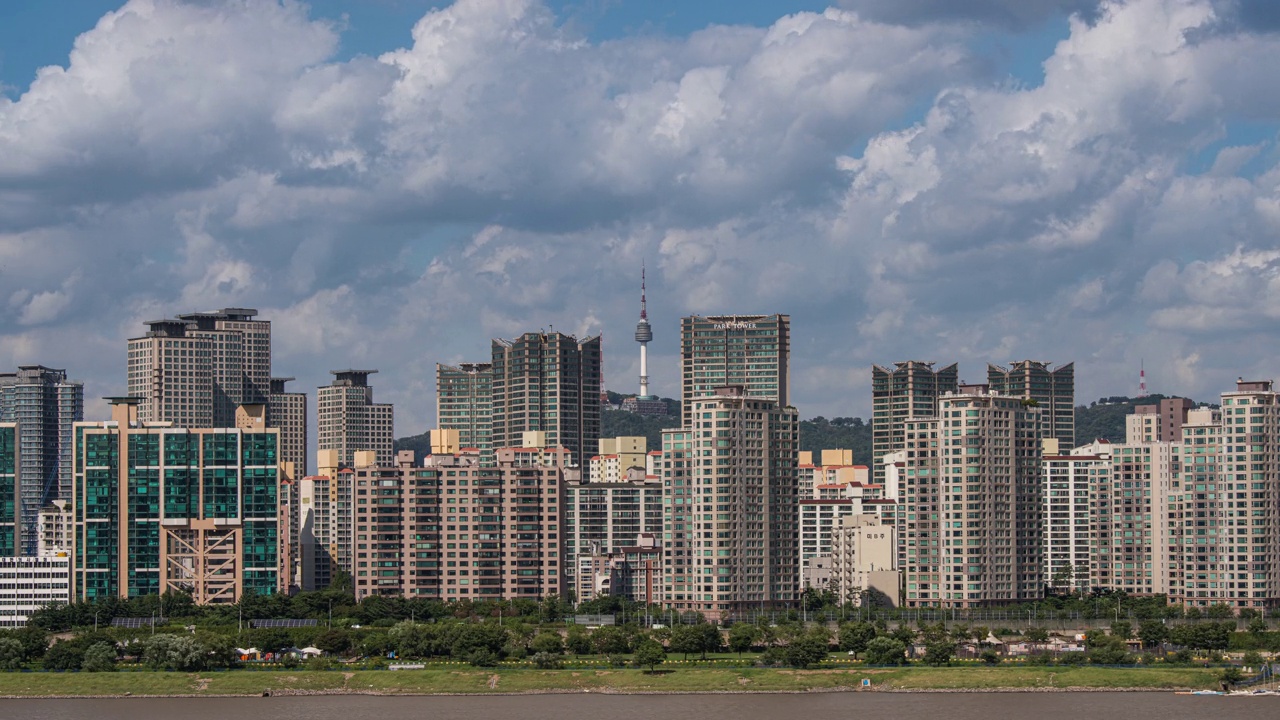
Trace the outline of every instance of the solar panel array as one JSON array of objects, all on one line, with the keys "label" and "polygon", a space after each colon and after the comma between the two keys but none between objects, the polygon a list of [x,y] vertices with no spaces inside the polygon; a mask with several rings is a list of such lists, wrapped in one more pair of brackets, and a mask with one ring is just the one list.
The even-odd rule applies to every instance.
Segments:
[{"label": "solar panel array", "polygon": [[318,621],[314,619],[254,619],[250,621],[251,628],[288,628],[315,627]]},{"label": "solar panel array", "polygon": [[112,620],[111,624],[113,627],[130,628],[134,629],[141,628],[150,628],[153,624],[157,626],[164,625],[168,622],[167,618],[161,617],[117,617]]}]

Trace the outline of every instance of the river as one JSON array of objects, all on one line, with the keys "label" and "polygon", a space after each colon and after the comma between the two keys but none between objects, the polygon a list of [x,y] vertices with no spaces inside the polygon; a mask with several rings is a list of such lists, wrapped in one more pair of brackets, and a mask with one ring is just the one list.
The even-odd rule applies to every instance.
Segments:
[{"label": "river", "polygon": [[1037,720],[1099,720],[1105,718],[1140,720],[1216,717],[1233,720],[1280,718],[1280,697],[1207,697],[1179,696],[1169,692],[1075,693],[853,693],[702,695],[565,695],[409,697],[333,696],[242,698],[0,700],[0,719],[43,720],[250,720],[254,718],[301,718],[307,720],[497,720],[574,720],[581,718],[616,720],[840,720],[862,718],[925,720],[997,720],[1005,718],[1033,718]]}]

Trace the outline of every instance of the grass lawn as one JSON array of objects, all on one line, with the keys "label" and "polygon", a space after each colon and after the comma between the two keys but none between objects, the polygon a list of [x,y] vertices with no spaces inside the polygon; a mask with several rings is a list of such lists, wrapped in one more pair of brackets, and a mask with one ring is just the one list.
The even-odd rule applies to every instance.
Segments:
[{"label": "grass lawn", "polygon": [[1218,670],[1198,668],[992,667],[987,666],[882,668],[845,667],[817,670],[749,668],[669,668],[650,673],[635,669],[482,669],[458,666],[399,671],[326,671],[286,670],[267,672],[240,671],[196,673],[133,672],[121,673],[0,673],[0,696],[237,694],[244,695],[286,691],[368,692],[394,694],[577,691],[703,692],[712,691],[799,691],[857,687],[865,677],[880,689],[1113,688],[1211,688],[1217,685]]}]

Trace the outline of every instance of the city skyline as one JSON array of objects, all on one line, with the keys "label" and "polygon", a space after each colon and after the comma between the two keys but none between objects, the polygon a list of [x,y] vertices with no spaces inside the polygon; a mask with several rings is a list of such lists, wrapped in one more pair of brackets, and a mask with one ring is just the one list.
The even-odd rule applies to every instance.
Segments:
[{"label": "city skyline", "polygon": [[1144,359],[1151,392],[1209,399],[1238,376],[1271,378],[1280,255],[1272,240],[1280,221],[1275,64],[1280,55],[1273,4],[1255,0],[987,0],[969,3],[877,0],[601,3],[555,0],[257,3],[79,0],[55,4],[16,0],[0,10],[0,367],[63,367],[86,387],[86,418],[106,415],[105,397],[125,394],[121,338],[135,337],[145,320],[231,307],[253,307],[272,320],[276,365],[314,389],[334,364],[380,368],[379,384],[394,389],[402,436],[434,426],[435,365],[484,360],[486,341],[544,327],[604,339],[605,383],[616,391],[636,385],[635,278],[644,263],[654,338],[647,351],[654,394],[679,397],[678,318],[693,314],[786,312],[794,322],[791,400],[804,416],[870,416],[865,380],[873,364],[916,358],[961,363],[963,382],[981,382],[983,365],[1030,357],[1078,364],[1077,399],[1134,394]]}]

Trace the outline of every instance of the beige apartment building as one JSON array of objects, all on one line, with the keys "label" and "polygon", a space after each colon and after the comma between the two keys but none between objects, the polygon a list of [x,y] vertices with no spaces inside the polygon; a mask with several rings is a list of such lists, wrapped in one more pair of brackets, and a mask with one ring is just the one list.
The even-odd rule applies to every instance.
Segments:
[{"label": "beige apartment building", "polygon": [[1041,409],[1042,431],[1044,437],[1056,439],[1062,448],[1069,450],[1075,446],[1074,362],[1054,367],[1051,363],[1031,360],[1010,362],[1008,368],[988,363],[988,384],[993,392],[1034,402]]},{"label": "beige apartment building", "polygon": [[563,551],[563,502],[565,482],[577,478],[577,470],[569,467],[570,454],[565,448],[509,448],[496,450],[496,466],[481,466],[478,454],[467,453],[448,457],[431,457],[429,464],[414,468],[412,452],[400,452],[395,466],[358,466],[354,468],[353,577],[357,599],[373,594],[445,599],[542,598],[551,595],[564,595],[567,590]]},{"label": "beige apartment building", "polygon": [[825,449],[820,452],[816,462],[812,452],[806,451],[799,452],[798,477],[799,494],[801,498],[818,498],[823,496],[820,488],[834,486],[865,486],[870,484],[870,472],[868,466],[854,465],[852,450],[842,449]]},{"label": "beige apartment building", "polygon": [[795,600],[799,584],[798,501],[796,471],[798,456],[798,414],[794,408],[779,406],[775,401],[752,398],[743,386],[718,387],[714,395],[694,399],[689,406],[690,428],[664,432],[663,485],[669,504],[664,506],[664,596],[669,607],[702,613],[715,620],[746,610],[783,606]]},{"label": "beige apartment building", "polygon": [[528,332],[512,340],[496,339],[492,341],[492,426],[491,443],[494,448],[518,447],[525,432],[543,432],[550,446],[568,448],[574,464],[584,466],[595,450],[600,437],[602,351],[600,336],[581,339],[560,332]]},{"label": "beige apartment building", "polygon": [[368,383],[368,376],[378,371],[348,369],[331,371],[335,378],[331,384],[318,388],[318,450],[336,450],[338,465],[349,466],[355,461],[355,453],[359,451],[371,451],[376,453],[378,465],[393,465],[394,425],[394,410],[392,404],[378,404],[373,402],[373,390]]},{"label": "beige apartment building", "polygon": [[588,480],[593,483],[621,482],[642,479],[648,474],[647,470],[648,462],[647,439],[643,436],[621,436],[613,438],[601,438],[598,442],[598,453],[590,458],[588,465]]},{"label": "beige apartment building", "polygon": [[256,309],[227,308],[217,311],[180,315],[176,318],[145,322],[148,328],[145,335],[128,340],[127,367],[128,395],[142,399],[138,412],[141,422],[171,422],[177,427],[234,427],[236,407],[247,404],[266,404],[270,393],[271,353],[271,322],[256,319]]},{"label": "beige apartment building", "polygon": [[906,516],[900,529],[905,556],[905,606],[969,608],[1029,601],[1043,596],[1040,410],[1018,399],[992,393],[987,386],[962,386],[957,392],[944,395],[938,401],[938,418],[910,418],[903,424],[906,459],[901,491]]},{"label": "beige apartment building", "polygon": [[869,591],[878,591],[895,607],[900,603],[901,575],[897,565],[897,539],[895,527],[874,515],[858,514],[843,517],[832,533],[830,588],[837,596],[841,604],[850,603],[865,604],[869,599]]}]

